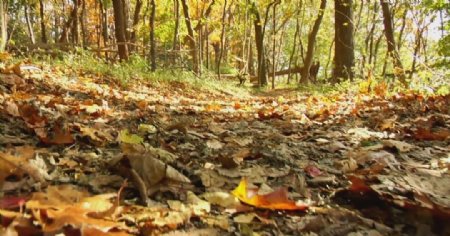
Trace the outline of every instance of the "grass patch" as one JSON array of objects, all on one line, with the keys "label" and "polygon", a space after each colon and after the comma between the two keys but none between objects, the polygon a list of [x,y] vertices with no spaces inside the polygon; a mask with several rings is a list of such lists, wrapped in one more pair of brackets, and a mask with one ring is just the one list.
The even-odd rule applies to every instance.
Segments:
[{"label": "grass patch", "polygon": [[34,61],[42,61],[49,65],[64,68],[70,68],[72,71],[109,77],[119,84],[125,87],[138,80],[147,81],[151,82],[154,86],[169,87],[175,83],[182,83],[187,91],[205,91],[223,93],[239,97],[248,95],[250,88],[245,86],[237,87],[237,81],[223,80],[217,80],[213,72],[204,72],[200,78],[190,71],[178,69],[158,69],[154,72],[151,71],[148,63],[144,58],[137,56],[131,56],[127,62],[117,63],[110,62],[98,57],[88,51],[80,50],[77,53],[63,53],[61,57],[57,59],[47,58],[42,58],[34,59]]}]

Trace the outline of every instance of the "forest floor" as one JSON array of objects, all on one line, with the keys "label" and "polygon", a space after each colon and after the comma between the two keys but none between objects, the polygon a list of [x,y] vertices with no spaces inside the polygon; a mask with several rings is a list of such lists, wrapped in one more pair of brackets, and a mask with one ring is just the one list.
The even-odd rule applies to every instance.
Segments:
[{"label": "forest floor", "polygon": [[409,91],[386,97],[386,87],[378,86],[373,93],[355,92],[314,95],[285,90],[238,97],[219,91],[198,90],[184,83],[174,82],[162,87],[138,80],[125,88],[102,76],[62,68],[17,66],[4,69],[0,77],[0,235],[50,235],[61,233],[74,235],[296,235],[450,235],[450,96],[424,96]]}]

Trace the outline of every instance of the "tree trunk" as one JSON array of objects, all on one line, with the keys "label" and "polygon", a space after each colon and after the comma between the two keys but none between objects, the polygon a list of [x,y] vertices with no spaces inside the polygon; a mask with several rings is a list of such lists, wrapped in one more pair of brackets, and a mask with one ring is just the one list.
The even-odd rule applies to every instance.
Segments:
[{"label": "tree trunk", "polygon": [[255,41],[257,52],[257,74],[259,85],[260,86],[266,86],[268,82],[267,74],[267,70],[264,47],[264,40],[263,25],[261,21],[261,17],[258,9],[255,2],[252,2],[252,5],[251,10],[255,17],[254,21],[255,35]]},{"label": "tree trunk", "polygon": [[304,61],[303,72],[302,70],[300,82],[304,84],[310,82],[310,69],[313,62],[314,53],[315,51],[316,37],[318,33],[323,17],[327,1],[325,0],[321,0],[319,11],[319,12],[315,21],[312,29],[309,35],[308,36],[308,43],[306,57]]},{"label": "tree trunk", "polygon": [[125,33],[126,28],[125,27],[125,19],[126,21],[124,14],[124,5],[122,0],[113,0],[114,17],[115,27],[115,32],[118,48],[119,53],[119,57],[121,61],[125,61],[128,60],[129,55]]},{"label": "tree trunk", "polygon": [[[69,31],[74,28],[73,27],[74,21],[76,20],[78,13],[77,14],[78,8],[75,6],[77,5],[76,3],[74,7],[72,10],[68,19],[65,23],[62,29],[59,40],[58,39],[59,43],[68,43],[69,41]],[[74,0],[74,3],[78,2],[76,1],[78,0]],[[56,18],[54,19],[58,19],[60,18]],[[57,26],[56,23],[55,26]]]},{"label": "tree trunk", "polygon": [[75,14],[72,22],[71,29],[72,43],[78,45],[79,43],[78,21],[79,21],[78,15],[78,11],[80,3],[81,0],[73,0],[74,6],[74,10]]},{"label": "tree trunk", "polygon": [[104,5],[102,0],[99,0],[100,5],[101,23],[102,35],[104,43],[104,47],[105,46],[107,45],[109,40],[108,39],[108,25],[107,14],[107,10]]},{"label": "tree trunk", "polygon": [[34,33],[30,17],[29,11],[29,7],[30,6],[26,5],[24,7],[25,18],[27,26],[28,33],[32,44],[35,44],[36,42]]},{"label": "tree trunk", "polygon": [[172,48],[174,51],[180,48],[178,47],[179,33],[179,0],[174,0],[174,6],[175,24],[174,31],[173,44]]},{"label": "tree trunk", "polygon": [[205,30],[204,34],[205,42],[205,47],[204,52],[206,60],[206,61],[205,65],[207,69],[210,69],[210,59],[209,42],[209,27],[207,23],[206,23],[204,28]]},{"label": "tree trunk", "polygon": [[88,40],[87,24],[88,25],[87,19],[88,21],[86,6],[86,0],[82,0],[82,8],[80,17],[81,29],[82,44],[83,48],[85,48],[87,47],[89,43]]},{"label": "tree trunk", "polygon": [[[298,32],[300,29],[300,20],[298,19],[299,17],[297,16],[295,23],[294,41],[292,48],[292,51],[290,57],[289,55],[288,71],[289,69],[287,84],[291,83],[291,71],[290,73],[292,66],[292,62],[294,58],[294,56],[297,50],[297,38]],[[300,3],[302,3],[301,0]],[[300,7],[301,9],[301,6]]]},{"label": "tree trunk", "polygon": [[43,0],[39,0],[40,10],[39,8],[40,17],[41,35],[41,39],[42,43],[47,43],[46,27],[45,23],[44,10],[44,4]]},{"label": "tree trunk", "polygon": [[[134,10],[132,26],[132,30],[130,38],[130,52],[135,50],[135,45],[137,41],[137,32],[136,34],[138,23],[139,25],[139,18],[140,12],[142,8],[143,3],[142,0],[136,0],[135,8]],[[152,18],[152,16],[151,15],[150,18],[150,22]],[[150,6],[152,3],[153,2],[150,2]],[[151,21],[150,24],[151,26]],[[152,31],[152,28],[151,29]]]},{"label": "tree trunk", "polygon": [[192,68],[195,74],[198,74],[199,70],[198,56],[197,53],[197,47],[195,39],[194,31],[192,25],[189,13],[189,9],[186,0],[181,0],[183,11],[185,18],[185,22],[188,33],[187,38],[188,36],[189,46],[191,51],[192,61]]},{"label": "tree trunk", "polygon": [[276,21],[276,6],[282,2],[280,1],[278,1],[274,3],[273,8],[273,12],[272,25],[273,29],[272,34],[272,89],[275,89],[275,80],[276,62]]},{"label": "tree trunk", "polygon": [[354,56],[354,38],[353,11],[352,13],[353,0],[335,0],[335,52],[334,57],[333,78],[333,82],[340,82],[343,80],[353,80],[354,74],[354,67],[355,63]]},{"label": "tree trunk", "polygon": [[[130,16],[130,0],[122,0],[123,7],[124,25],[126,41],[129,42],[130,42],[131,34],[130,30],[129,32]],[[130,47],[128,43],[128,51]]]},{"label": "tree trunk", "polygon": [[0,0],[0,36],[0,52],[2,52],[5,50],[8,38],[7,31],[7,23],[8,19],[7,17],[8,1],[6,0]]},{"label": "tree trunk", "polygon": [[222,14],[222,19],[221,23],[222,25],[220,41],[220,49],[218,58],[217,62],[217,66],[216,71],[217,69],[217,74],[219,81],[221,78],[221,71],[220,73],[221,60],[223,55],[224,47],[225,29],[226,25],[225,24],[226,12],[227,0],[225,0]]},{"label": "tree trunk", "polygon": [[404,70],[397,49],[395,42],[393,28],[393,23],[392,16],[390,11],[389,2],[386,0],[380,0],[381,7],[382,7],[384,30],[385,35],[387,43],[387,47],[389,56],[392,57],[394,69],[394,74],[405,87],[407,86],[406,78]]},{"label": "tree trunk", "polygon": [[151,10],[150,17],[150,55],[151,71],[155,71],[156,69],[156,52],[155,33],[154,28],[155,30],[155,21],[156,7],[155,0],[150,0],[149,5],[150,3],[150,12]]}]

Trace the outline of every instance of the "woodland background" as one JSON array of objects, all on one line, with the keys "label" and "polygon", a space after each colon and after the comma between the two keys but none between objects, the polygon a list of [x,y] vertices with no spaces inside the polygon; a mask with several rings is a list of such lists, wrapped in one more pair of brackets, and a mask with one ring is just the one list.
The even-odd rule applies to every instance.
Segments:
[{"label": "woodland background", "polygon": [[191,0],[158,1],[152,0],[65,0],[61,1],[41,0],[28,0],[12,1],[2,0],[0,11],[2,25],[0,50],[9,49],[25,55],[57,55],[59,50],[89,53],[107,61],[126,61],[138,58],[148,64],[150,70],[179,69],[192,71],[198,76],[204,75],[231,76],[241,75],[241,79],[248,75],[261,86],[272,82],[272,88],[280,80],[287,82],[330,82],[335,83],[360,78],[377,80],[397,78],[404,86],[409,82],[422,83],[431,79],[439,81],[448,75],[449,39],[449,3],[443,0],[409,1],[362,0],[316,1],[292,0],[281,1]]}]

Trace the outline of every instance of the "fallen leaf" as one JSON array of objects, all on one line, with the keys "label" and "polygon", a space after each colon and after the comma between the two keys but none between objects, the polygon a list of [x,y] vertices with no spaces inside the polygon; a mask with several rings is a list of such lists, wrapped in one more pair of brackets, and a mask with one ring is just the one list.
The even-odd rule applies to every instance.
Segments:
[{"label": "fallen leaf", "polygon": [[144,142],[143,138],[135,134],[131,134],[130,135],[129,130],[125,129],[119,132],[118,138],[117,138],[119,142],[130,144],[140,144]]},{"label": "fallen leaf", "polygon": [[283,188],[278,189],[271,193],[262,195],[258,195],[258,189],[252,188],[247,188],[247,181],[244,177],[241,181],[237,188],[232,191],[233,195],[243,202],[249,205],[259,208],[275,210],[304,210],[308,208],[308,205],[304,204],[297,204],[293,201],[288,199],[287,193],[287,189]]},{"label": "fallen leaf", "polygon": [[29,197],[19,196],[6,196],[1,198],[0,199],[0,209],[12,209],[17,208],[24,205],[28,198]]},{"label": "fallen leaf", "polygon": [[275,221],[262,217],[255,213],[248,213],[244,214],[241,214],[233,218],[233,221],[237,223],[247,224],[254,223],[255,220],[260,220],[258,221],[264,224],[270,224],[274,225],[276,224]]},{"label": "fallen leaf", "polygon": [[382,142],[384,146],[384,147],[391,148],[395,148],[397,151],[402,152],[406,152],[410,151],[417,146],[412,145],[402,141],[392,140],[383,140]]},{"label": "fallen leaf", "polygon": [[40,183],[45,183],[45,180],[40,173],[38,169],[28,163],[26,158],[21,157],[17,157],[4,153],[0,152],[0,188],[4,182],[7,177],[12,175],[21,176],[26,173],[33,177],[37,181],[42,182]]},{"label": "fallen leaf", "polygon": [[309,165],[304,168],[304,169],[307,174],[311,177],[314,177],[322,175],[322,173],[320,169],[313,165]]},{"label": "fallen leaf", "polygon": [[339,168],[342,172],[346,173],[356,171],[354,170],[358,169],[358,163],[353,158],[350,158],[346,159],[337,161],[334,163],[335,167]]},{"label": "fallen leaf", "polygon": [[447,129],[442,129],[433,132],[429,129],[421,127],[419,127],[417,131],[414,134],[414,138],[418,140],[427,140],[431,141],[435,140],[442,141],[447,139],[450,135],[450,131]]},{"label": "fallen leaf", "polygon": [[206,143],[207,147],[208,147],[212,149],[219,149],[223,148],[224,144],[221,142],[215,139],[211,140],[208,140]]},{"label": "fallen leaf", "polygon": [[96,215],[100,215],[99,213],[111,211],[111,208],[116,207],[110,200],[115,200],[117,194],[103,194],[90,197],[85,191],[81,191],[77,188],[69,185],[64,186],[50,186],[47,190],[47,192],[35,193],[32,197],[26,204],[26,208],[31,210],[37,221],[42,227],[43,232],[48,233],[53,233],[60,230],[65,226],[69,225],[76,229],[81,229],[85,224],[105,232],[115,228],[126,229],[126,226],[122,223],[100,218],[91,217],[90,214]]},{"label": "fallen leaf", "polygon": [[43,143],[50,144],[71,144],[75,142],[75,140],[70,132],[69,128],[67,127],[62,123],[61,122],[57,122],[54,126],[50,135],[47,135],[43,137],[39,136],[39,137]]},{"label": "fallen leaf", "polygon": [[225,208],[229,208],[235,206],[238,202],[234,196],[233,195],[226,192],[210,192],[202,195],[202,197],[212,204],[218,205]]}]

